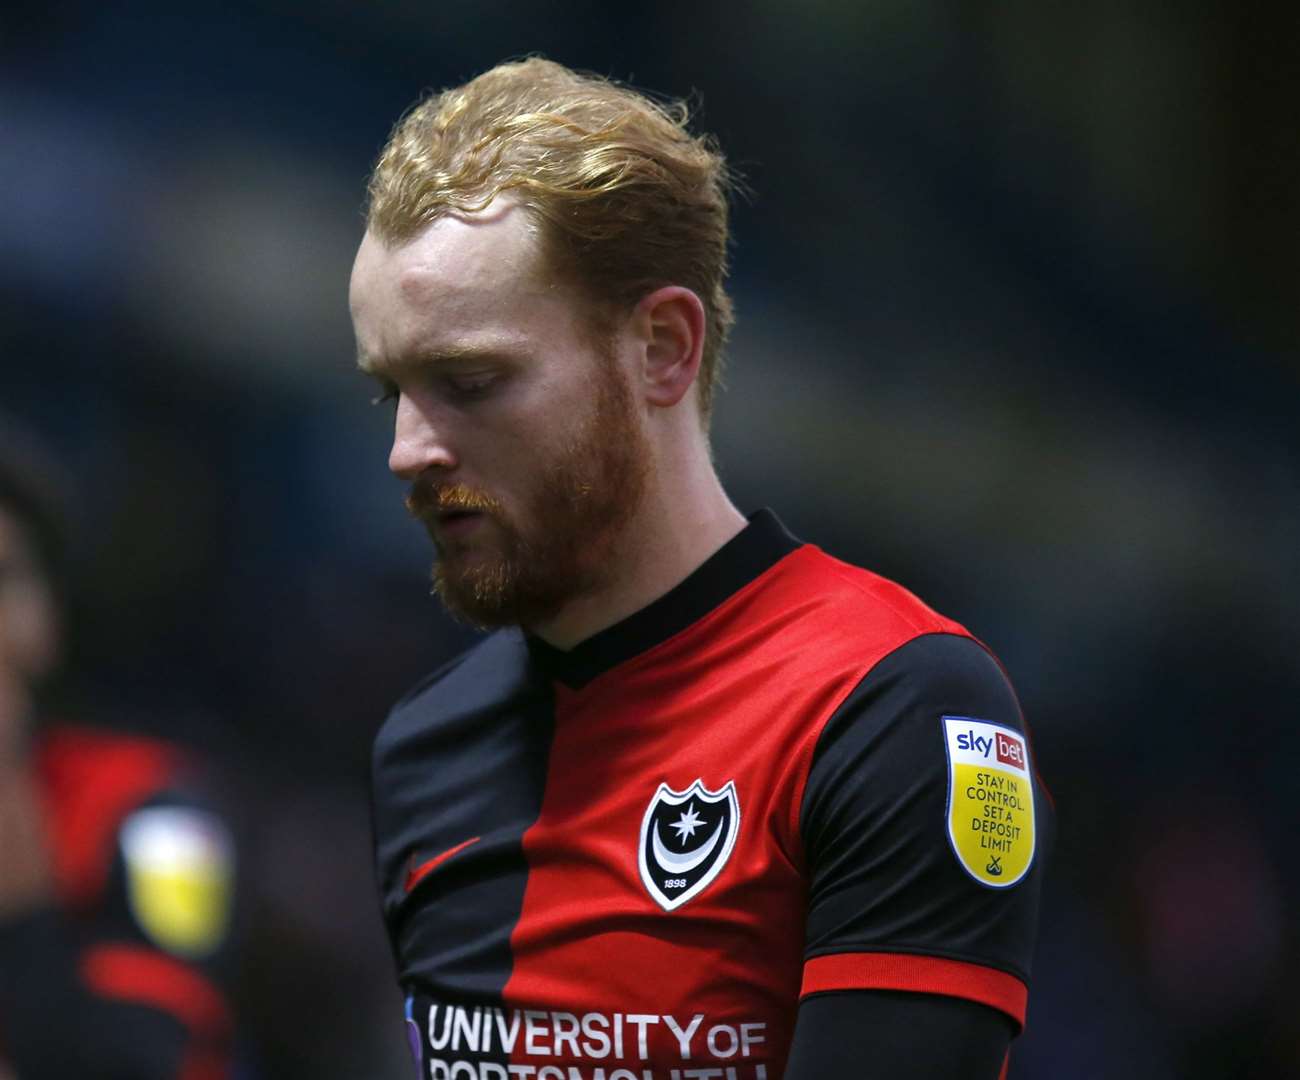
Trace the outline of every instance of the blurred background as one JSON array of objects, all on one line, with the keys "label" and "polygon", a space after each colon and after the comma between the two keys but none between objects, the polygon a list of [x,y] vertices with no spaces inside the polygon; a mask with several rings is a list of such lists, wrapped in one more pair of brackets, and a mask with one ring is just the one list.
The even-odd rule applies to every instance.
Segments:
[{"label": "blurred background", "polygon": [[380,1080],[409,1074],[400,1005],[372,891],[366,797],[367,745],[394,697],[473,636],[447,621],[427,592],[428,546],[385,468],[389,415],[355,371],[345,293],[368,169],[396,117],[424,90],[457,83],[502,59],[532,51],[696,102],[698,128],[716,133],[754,193],[736,206],[733,287],[741,317],[714,432],[723,478],[743,509],[771,504],[795,531],[836,554],[900,580],[994,646],[1016,680],[1061,817],[1026,1032],[1012,1058],[1017,1079],[1300,1076],[1295,771],[1300,762],[1300,524],[1297,383],[1300,378],[1300,15],[1233,3],[949,4],[926,0],[751,0],[746,4],[350,3],[17,1],[0,13],[0,406],[53,445],[75,484],[75,638],[58,708],[179,737],[221,761],[248,834],[240,867],[249,910],[240,998],[247,1077]]}]

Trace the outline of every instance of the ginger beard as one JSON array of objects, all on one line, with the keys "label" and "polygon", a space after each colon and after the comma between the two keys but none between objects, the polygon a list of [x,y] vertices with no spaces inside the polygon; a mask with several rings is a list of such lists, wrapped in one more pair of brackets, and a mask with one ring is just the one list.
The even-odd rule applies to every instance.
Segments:
[{"label": "ginger beard", "polygon": [[[541,462],[534,490],[524,497],[524,509],[515,516],[489,493],[460,484],[439,484],[435,478],[417,480],[406,501],[410,512],[425,523],[439,554],[432,572],[434,590],[450,613],[477,626],[533,625],[553,617],[573,598],[594,592],[609,584],[644,494],[649,468],[648,443],[635,415],[630,390],[612,357],[602,356],[593,380],[595,396],[591,413],[550,461]],[[439,536],[437,513],[450,510],[475,510],[492,519],[465,542]]]}]

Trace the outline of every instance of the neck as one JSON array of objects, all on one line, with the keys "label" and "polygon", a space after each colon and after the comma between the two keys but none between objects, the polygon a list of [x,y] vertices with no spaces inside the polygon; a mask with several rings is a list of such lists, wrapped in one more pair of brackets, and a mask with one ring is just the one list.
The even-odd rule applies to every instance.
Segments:
[{"label": "neck", "polygon": [[672,478],[671,499],[661,483],[652,483],[641,508],[627,531],[625,550],[619,554],[620,572],[603,589],[575,598],[553,618],[525,628],[553,646],[566,650],[637,612],[675,587],[739,532],[747,522],[729,499],[709,462],[693,471],[694,477],[684,488],[670,470],[658,469],[655,476]]}]

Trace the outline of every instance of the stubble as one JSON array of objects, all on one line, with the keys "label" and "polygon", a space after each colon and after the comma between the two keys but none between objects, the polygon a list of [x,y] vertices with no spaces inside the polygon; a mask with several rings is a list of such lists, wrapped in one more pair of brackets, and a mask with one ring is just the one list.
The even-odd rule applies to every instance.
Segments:
[{"label": "stubble", "polygon": [[[440,555],[432,570],[433,589],[451,615],[484,629],[510,625],[530,626],[550,620],[574,599],[600,591],[613,580],[635,538],[629,534],[645,493],[649,470],[648,443],[634,415],[631,391],[611,357],[599,361],[592,412],[542,467],[532,494],[516,519],[488,492],[458,484],[416,483],[407,501],[408,509],[426,523]],[[450,510],[472,510],[486,515],[496,536],[491,544],[445,540],[438,535],[436,514]]]}]

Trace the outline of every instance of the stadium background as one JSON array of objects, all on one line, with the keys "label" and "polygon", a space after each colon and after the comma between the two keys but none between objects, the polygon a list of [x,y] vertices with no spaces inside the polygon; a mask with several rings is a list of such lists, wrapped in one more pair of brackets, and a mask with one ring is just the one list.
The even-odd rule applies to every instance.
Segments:
[{"label": "stadium background", "polygon": [[1015,677],[1061,814],[1027,1033],[1013,1058],[1018,1079],[1277,1077],[1299,1071],[1295,865],[1300,532],[1295,430],[1300,308],[1297,19],[1230,3],[950,4],[921,0],[556,5],[510,0],[455,7],[422,3],[21,2],[0,13],[0,406],[53,443],[75,483],[77,632],[61,708],[174,732],[223,761],[248,831],[242,869],[249,907],[242,991],[248,1076],[280,1080],[406,1077],[400,1010],[371,892],[364,782],[368,741],[390,700],[467,637],[426,596],[427,547],[385,469],[387,411],[369,408],[370,387],[354,372],[345,294],[366,172],[392,121],[417,95],[529,50],[698,101],[698,126],[716,133],[756,194],[735,209],[734,288],[741,318],[715,432],[722,475],[743,507],[772,504],[802,536],[905,583],[994,645]]}]

